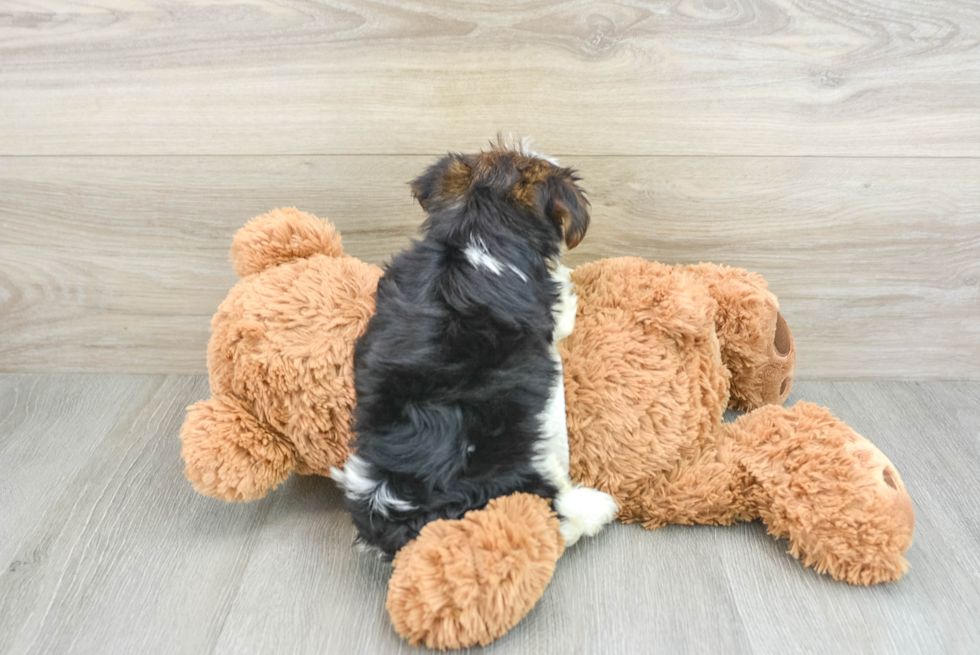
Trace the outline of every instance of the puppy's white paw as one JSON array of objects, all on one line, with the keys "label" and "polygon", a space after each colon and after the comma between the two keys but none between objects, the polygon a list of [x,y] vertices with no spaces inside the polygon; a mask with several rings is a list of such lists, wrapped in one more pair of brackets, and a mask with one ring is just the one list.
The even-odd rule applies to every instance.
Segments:
[{"label": "puppy's white paw", "polygon": [[567,547],[577,542],[583,536],[593,536],[599,532],[603,526],[614,519],[618,510],[618,505],[612,496],[599,490],[587,487],[575,487],[561,494],[555,499],[554,507],[561,516],[561,531]]}]

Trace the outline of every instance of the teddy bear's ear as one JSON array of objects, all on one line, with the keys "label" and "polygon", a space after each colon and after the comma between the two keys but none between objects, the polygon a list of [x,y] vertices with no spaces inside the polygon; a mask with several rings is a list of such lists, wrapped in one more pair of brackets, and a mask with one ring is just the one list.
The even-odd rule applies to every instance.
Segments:
[{"label": "teddy bear's ear", "polygon": [[285,208],[274,210],[252,220],[240,229],[233,239],[230,254],[230,259],[239,275],[246,276],[292,260],[306,258],[316,254],[338,257],[343,256],[341,237],[332,224],[295,208]]}]

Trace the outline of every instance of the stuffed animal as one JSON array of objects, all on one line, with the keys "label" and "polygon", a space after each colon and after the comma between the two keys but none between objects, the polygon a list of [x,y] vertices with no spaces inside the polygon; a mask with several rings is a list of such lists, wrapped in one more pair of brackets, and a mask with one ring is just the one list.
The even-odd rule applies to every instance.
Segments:
[{"label": "stuffed animal", "polygon": [[[911,500],[896,469],[878,449],[823,408],[803,401],[784,409],[795,369],[795,345],[775,299],[759,275],[715,265],[668,266],[635,258],[613,258],[582,265],[571,274],[579,297],[576,330],[561,343],[569,436],[571,478],[609,493],[619,502],[619,519],[653,529],[671,523],[727,524],[760,518],[803,564],[855,585],[898,580],[908,567],[903,555],[912,541],[914,518]],[[190,407],[181,434],[186,475],[198,492],[228,500],[259,499],[293,473],[328,475],[331,467],[342,467],[350,452],[354,344],[373,312],[373,293],[383,271],[343,254],[340,237],[329,223],[291,208],[257,217],[237,233],[230,256],[242,278],[213,317],[208,359],[212,397]],[[489,643],[513,627],[544,593],[564,548],[557,518],[547,500],[521,493],[495,499],[457,521],[434,521],[396,555],[386,605],[396,630],[412,643],[450,649]],[[748,412],[732,423],[721,422],[728,407]]]}]

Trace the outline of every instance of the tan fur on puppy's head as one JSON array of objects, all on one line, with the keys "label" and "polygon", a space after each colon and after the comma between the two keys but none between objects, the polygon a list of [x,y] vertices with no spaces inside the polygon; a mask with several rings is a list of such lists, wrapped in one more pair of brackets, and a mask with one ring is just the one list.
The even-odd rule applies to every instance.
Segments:
[{"label": "tan fur on puppy's head", "polygon": [[499,137],[496,142],[491,142],[489,150],[473,154],[449,153],[411,183],[412,194],[428,214],[463,206],[477,193],[488,193],[500,197],[535,216],[548,221],[558,229],[566,246],[571,250],[582,240],[590,224],[589,203],[578,183],[580,179],[574,170],[559,166],[553,159],[539,155],[528,148],[526,140],[512,144]]}]

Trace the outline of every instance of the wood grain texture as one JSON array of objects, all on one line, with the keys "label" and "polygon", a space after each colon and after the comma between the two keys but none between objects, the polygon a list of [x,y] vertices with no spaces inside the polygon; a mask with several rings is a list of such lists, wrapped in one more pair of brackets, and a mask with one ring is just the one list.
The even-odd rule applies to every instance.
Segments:
[{"label": "wood grain texture", "polygon": [[980,16],[974,0],[934,0],[927,3],[875,0],[712,0],[481,2],[226,0],[105,0],[95,5],[57,0],[4,0],[0,5],[0,154],[434,154],[449,148],[467,148],[502,129],[533,135],[553,154],[980,156]]},{"label": "wood grain texture", "polygon": [[[796,335],[799,378],[979,378],[980,370],[980,160],[866,158],[582,157],[565,160],[580,169],[593,202],[593,225],[584,243],[567,257],[572,265],[602,257],[632,255],[672,263],[714,261],[756,270],[768,278]],[[226,258],[232,236],[245,221],[276,206],[294,205],[332,219],[342,232],[348,253],[377,264],[408,244],[422,218],[405,185],[432,160],[425,156],[311,156],[307,157],[0,157],[0,333],[0,371],[204,372],[209,319],[236,279]]]},{"label": "wood grain texture", "polygon": [[[350,547],[354,532],[333,482],[322,478],[294,478],[264,500],[249,504],[226,504],[196,495],[182,476],[176,436],[186,405],[208,393],[204,376],[0,375],[0,491],[4,519],[0,524],[0,652],[9,655],[44,653],[307,653],[415,653],[392,630],[383,606],[389,568]],[[829,653],[972,653],[980,639],[980,480],[980,382],[797,383],[789,402],[802,398],[823,404],[879,446],[900,471],[916,507],[916,539],[907,556],[912,568],[899,583],[866,588],[848,586],[799,566],[758,522],[731,527],[673,526],[653,532],[617,524],[568,550],[542,600],[513,631],[481,652],[499,655],[514,653],[729,653],[738,654]]]}]

